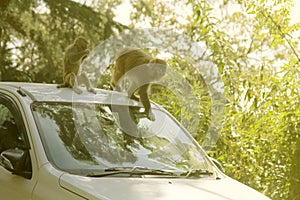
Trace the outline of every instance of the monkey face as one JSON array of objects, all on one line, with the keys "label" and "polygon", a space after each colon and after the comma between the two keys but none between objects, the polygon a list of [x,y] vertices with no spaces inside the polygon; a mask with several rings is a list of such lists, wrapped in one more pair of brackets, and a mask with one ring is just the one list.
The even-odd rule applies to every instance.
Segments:
[{"label": "monkey face", "polygon": [[76,45],[80,50],[84,50],[88,48],[88,43],[85,39],[79,38],[76,40]]},{"label": "monkey face", "polygon": [[161,79],[165,74],[166,72],[166,67],[163,65],[159,65],[161,66],[158,66],[156,72],[157,74],[157,78]]},{"label": "monkey face", "polygon": [[166,74],[166,70],[167,66],[165,65],[159,65],[158,68],[159,66],[158,73],[162,76],[164,76]]},{"label": "monkey face", "polygon": [[150,71],[152,75],[152,79],[156,81],[160,80],[166,73],[166,65],[154,63],[152,63],[152,65],[151,63],[149,67],[152,69]]},{"label": "monkey face", "polygon": [[80,43],[79,47],[82,51],[83,50],[87,49],[88,45],[87,43],[83,42],[81,43]]},{"label": "monkey face", "polygon": [[166,73],[167,63],[163,60],[158,58],[154,58],[156,59],[151,60],[149,64],[151,67],[152,68],[151,71],[153,71],[153,76],[154,80],[160,80]]}]

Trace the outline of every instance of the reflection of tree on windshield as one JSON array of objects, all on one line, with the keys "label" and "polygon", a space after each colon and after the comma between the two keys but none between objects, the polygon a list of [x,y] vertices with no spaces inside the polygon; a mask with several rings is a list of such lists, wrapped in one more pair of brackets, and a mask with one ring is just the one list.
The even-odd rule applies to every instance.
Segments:
[{"label": "reflection of tree on windshield", "polygon": [[111,107],[111,111],[115,113],[115,119],[116,119],[120,129],[124,132],[124,136],[125,135],[136,137],[139,137],[138,129],[137,125],[138,121],[136,115],[138,112],[139,107],[134,107],[125,105],[114,105]]},{"label": "reflection of tree on windshield", "polygon": [[[172,169],[179,169],[184,170],[203,166],[204,162],[201,154],[199,150],[177,124],[163,112],[158,110],[153,110],[158,118],[154,121],[150,121],[140,108],[136,107],[104,105],[96,104],[80,103],[34,103],[33,108],[37,121],[42,124],[39,127],[47,140],[44,141],[52,152],[63,151],[58,154],[64,158],[70,156],[75,159],[68,160],[71,166],[79,166],[78,161],[84,164],[99,165],[103,168],[121,166],[144,166],[149,168]],[[54,148],[53,144],[60,145],[59,150]],[[52,135],[57,135],[57,137],[48,138]],[[128,126],[129,121],[132,125]],[[52,153],[53,155],[57,155],[57,153]],[[126,111],[124,115],[123,111]]]},{"label": "reflection of tree on windshield", "polygon": [[[51,119],[51,123],[56,123],[54,124],[58,126],[57,132],[62,141],[66,148],[75,159],[82,160],[88,160],[93,161],[93,158],[85,147],[79,139],[78,141],[78,133],[76,129],[76,127],[73,120],[71,120],[73,115],[71,107],[66,104],[55,104],[55,106],[50,104],[51,105],[44,103],[43,104],[34,106],[34,110],[37,111],[44,119],[49,118]],[[52,131],[54,131],[53,129],[50,134],[54,134]]]},{"label": "reflection of tree on windshield", "polygon": [[[136,141],[138,141],[142,148],[149,150],[148,157],[152,159],[181,169],[198,168],[203,168],[203,164],[198,161],[202,160],[201,156],[194,145],[188,139],[188,143],[184,143],[180,138],[176,136],[175,130],[172,130],[172,127],[170,123],[166,122],[166,128],[160,130],[162,133],[156,130],[151,130],[151,126],[158,122],[148,120],[146,115],[138,109],[136,108],[130,110],[130,116],[134,122],[138,133],[139,138],[136,138]],[[167,132],[171,132],[169,134],[174,136],[169,137]],[[160,114],[156,114],[156,116],[163,116]]]},{"label": "reflection of tree on windshield", "polygon": [[109,116],[107,112],[99,106],[97,108],[97,114],[95,117],[95,107],[90,107],[84,104],[55,104],[43,103],[45,104],[35,106],[34,110],[40,114],[44,119],[48,118],[52,119],[46,123],[53,123],[58,127],[57,132],[67,151],[77,160],[95,161],[95,157],[103,158],[107,161],[113,163],[121,163],[127,161],[134,162],[136,159],[133,154],[129,154],[124,151],[125,142],[128,140],[124,138],[122,131],[120,131],[111,116]]}]

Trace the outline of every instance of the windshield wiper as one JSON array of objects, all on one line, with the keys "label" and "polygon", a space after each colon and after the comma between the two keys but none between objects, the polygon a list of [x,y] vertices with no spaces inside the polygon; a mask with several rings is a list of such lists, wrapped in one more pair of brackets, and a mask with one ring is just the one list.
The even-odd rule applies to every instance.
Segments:
[{"label": "windshield wiper", "polygon": [[165,175],[174,176],[178,176],[179,174],[174,172],[161,170],[162,169],[152,169],[144,167],[134,166],[136,167],[118,167],[108,168],[103,171],[105,172],[99,173],[91,173],[86,175],[86,176],[91,177],[102,177],[119,174],[129,174],[130,176],[133,175]]},{"label": "windshield wiper", "polygon": [[181,175],[185,175],[187,177],[194,176],[209,175],[213,175],[214,173],[208,170],[204,169],[190,169],[190,170],[186,172],[181,174]]}]

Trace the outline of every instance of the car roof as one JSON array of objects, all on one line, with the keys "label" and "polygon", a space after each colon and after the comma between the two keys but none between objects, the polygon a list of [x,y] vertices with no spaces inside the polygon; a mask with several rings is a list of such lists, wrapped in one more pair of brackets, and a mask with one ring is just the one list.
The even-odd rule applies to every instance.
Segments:
[{"label": "car roof", "polygon": [[50,102],[94,102],[106,104],[110,104],[129,105],[138,106],[142,105],[139,102],[132,100],[127,97],[127,94],[110,90],[96,89],[97,93],[95,94],[87,91],[85,87],[80,87],[84,93],[78,94],[74,92],[71,88],[57,88],[57,84],[32,83],[18,82],[0,82],[0,88],[13,93],[18,93],[25,98],[29,98],[33,101]]}]

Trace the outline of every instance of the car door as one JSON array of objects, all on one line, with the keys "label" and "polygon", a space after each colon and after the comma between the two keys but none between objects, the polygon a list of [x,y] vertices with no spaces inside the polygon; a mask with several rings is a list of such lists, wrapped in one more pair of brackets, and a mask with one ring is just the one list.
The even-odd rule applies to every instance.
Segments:
[{"label": "car door", "polygon": [[9,171],[2,166],[0,166],[0,199],[31,199],[31,195],[36,181],[32,177],[32,164],[29,152],[30,148],[26,131],[24,122],[22,116],[21,112],[13,98],[0,92],[0,153],[7,151],[9,149],[21,149],[27,152],[26,161],[24,161],[24,166],[22,164],[22,171],[24,167],[24,172],[28,172],[27,176],[23,176],[14,174]]}]

